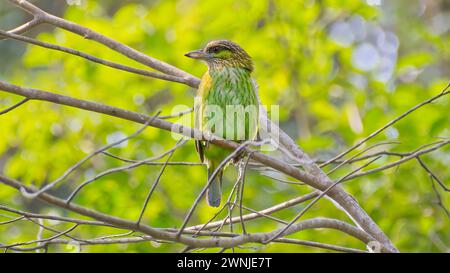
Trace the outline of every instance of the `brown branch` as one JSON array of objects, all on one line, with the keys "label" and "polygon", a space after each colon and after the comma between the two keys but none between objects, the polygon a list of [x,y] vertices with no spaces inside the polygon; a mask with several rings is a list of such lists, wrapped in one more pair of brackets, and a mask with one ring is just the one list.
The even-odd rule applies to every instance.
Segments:
[{"label": "brown branch", "polygon": [[432,176],[431,174],[429,175],[432,188],[433,190],[437,199],[437,205],[442,208],[442,209],[446,215],[449,220],[450,218],[450,213],[448,209],[446,207],[443,201],[442,202],[442,198],[434,183],[434,181]]},{"label": "brown branch", "polygon": [[[250,153],[247,157],[247,159],[243,167],[243,171],[242,182],[240,186],[239,196],[240,194],[239,201],[239,209],[240,207],[239,213],[239,217],[241,224],[242,229],[242,233],[245,234],[247,233],[246,230],[244,221],[243,216],[243,209],[242,211],[243,205],[243,198],[244,194],[245,182],[247,167],[252,155],[252,153]],[[232,219],[231,214],[229,218],[230,220],[230,224],[232,224]]]},{"label": "brown branch", "polygon": [[[198,248],[211,247],[218,247],[229,248],[251,242],[261,243],[274,234],[279,230],[267,233],[256,233],[234,236],[230,238],[219,238],[199,239],[188,237],[184,235],[178,236],[179,230],[158,229],[142,224],[138,226],[135,222],[112,216],[71,203],[67,203],[63,200],[47,193],[42,193],[37,198],[48,203],[109,224],[119,228],[138,231],[150,236],[155,239],[165,240],[178,242],[187,245]],[[366,243],[373,241],[372,237],[360,229],[344,222],[335,219],[315,218],[296,223],[283,233],[287,235],[306,229],[329,228],[339,230]],[[35,189],[10,178],[0,175],[0,182],[6,185],[17,189],[18,190],[23,187],[30,191],[35,191]]]},{"label": "brown branch", "polygon": [[0,29],[0,36],[8,37],[13,39],[35,45],[52,50],[63,52],[69,54],[80,57],[99,64],[120,70],[144,76],[179,83],[188,84],[185,78],[183,78],[176,76],[153,72],[124,65],[113,62],[106,60],[84,53],[80,51],[65,47],[44,42],[34,39],[19,35],[12,34],[4,31]]},{"label": "brown branch", "polygon": [[[27,22],[26,23],[7,32],[9,34],[23,34],[30,30],[31,29],[42,23],[42,20],[39,18],[41,17],[34,17],[31,21]],[[6,35],[1,35],[0,33],[0,41],[8,38],[10,36]]]},{"label": "brown branch", "polygon": [[368,136],[361,140],[351,147],[345,151],[332,158],[324,163],[320,165],[321,168],[341,158],[360,146],[380,133],[386,129],[418,109],[428,104],[429,104],[443,96],[450,94],[450,90],[448,90],[450,86],[450,81],[445,88],[438,94],[427,100],[418,104],[394,119],[390,121],[385,125],[372,133]]},{"label": "brown branch", "polygon": [[112,147],[116,146],[138,135],[147,128],[148,124],[154,119],[156,118],[159,112],[154,116],[149,118],[144,124],[145,125],[132,134],[116,141],[110,144],[104,146],[98,149],[81,160],[64,172],[64,174],[55,180],[49,183],[45,186],[37,191],[32,193],[27,192],[22,189],[21,191],[24,196],[28,198],[34,198],[40,194],[50,189],[60,182],[66,178],[78,168],[83,164],[93,157],[107,150]]},{"label": "brown branch", "polygon": [[377,168],[371,169],[367,171],[352,175],[345,178],[345,181],[351,180],[360,177],[368,175],[374,173],[378,172],[398,166],[408,161],[417,157],[418,156],[429,153],[435,151],[444,146],[450,143],[450,138],[449,140],[441,141],[437,142],[435,145],[428,149],[420,150],[417,151],[411,154],[410,155],[396,161]]},{"label": "brown branch", "polygon": [[369,165],[380,158],[381,157],[378,157],[368,162],[362,166],[354,170],[348,174],[343,177],[339,179],[322,192],[303,209],[298,213],[294,219],[289,222],[289,224],[278,232],[272,237],[266,241],[264,243],[268,243],[278,238],[283,235],[285,231],[289,229],[290,225],[291,226],[302,216],[316,203],[323,197],[331,190],[339,184],[345,181],[345,177],[346,178],[351,175],[358,172],[362,169]]},{"label": "brown branch", "polygon": [[17,222],[24,219],[25,217],[26,216],[22,216],[9,220],[1,222],[0,221],[0,225],[5,225]]},{"label": "brown branch", "polygon": [[[319,195],[319,192],[316,191],[287,201],[257,212],[249,214],[242,216],[242,219],[245,221],[256,219],[264,216],[265,215],[269,215],[281,210],[288,208],[307,201],[312,199]],[[223,221],[215,221],[217,222],[212,222],[200,225],[193,226],[185,228],[187,230],[193,230],[210,229],[215,228],[221,225]],[[242,220],[240,216],[238,217],[233,217],[231,220],[232,223],[236,223]],[[228,218],[225,223],[228,224],[230,220]]]},{"label": "brown branch", "polygon": [[138,167],[145,164],[147,162],[154,160],[159,159],[171,153],[185,143],[185,141],[183,141],[174,146],[173,148],[165,152],[160,155],[147,159],[128,165],[123,166],[109,169],[98,174],[92,178],[85,181],[78,186],[70,195],[65,202],[70,203],[79,192],[80,190],[89,184],[99,179],[100,178],[113,173],[120,172]]},{"label": "brown branch", "polygon": [[[381,142],[383,143],[378,143],[368,147],[365,149],[361,151],[339,164],[325,174],[329,175],[338,169],[342,166],[350,162],[355,162],[356,159],[362,154],[363,154],[368,151],[382,145],[392,144],[396,144],[399,142]],[[364,158],[363,157],[359,157],[359,159],[358,161],[361,160],[360,158]],[[378,157],[377,155],[376,157]]]},{"label": "brown branch", "polygon": [[[43,18],[43,21],[101,43],[122,54],[156,69],[164,73],[181,77],[186,77],[189,81],[189,86],[197,87],[199,80],[185,72],[158,60],[152,58],[100,34],[76,24],[54,16],[43,11],[26,1],[22,0],[9,0],[33,15],[37,18]],[[284,132],[280,131],[280,142],[282,145],[281,149],[286,151],[294,158],[301,163],[307,172],[302,172],[293,168],[278,160],[274,161],[274,159],[260,154],[255,154],[255,158],[259,158],[260,162],[266,161],[264,164],[268,165],[269,161],[279,169],[283,169],[283,172],[300,180],[309,180],[307,184],[321,190],[329,186],[332,182],[309,158]],[[329,196],[337,202],[362,228],[375,236],[381,242],[386,245],[395,252],[395,248],[389,240],[378,227],[360,207],[354,199],[337,186],[333,191],[329,192]],[[382,128],[368,136],[364,141],[365,142],[396,122],[408,115],[425,104],[429,103],[438,98],[434,97],[413,108]],[[235,149],[237,145],[217,139],[213,143]],[[439,96],[443,96],[449,94],[448,85]],[[187,129],[181,126],[176,126],[176,130]],[[337,156],[342,156],[351,151],[348,151],[343,154]],[[188,129],[189,133],[196,132]],[[351,150],[356,149],[354,145]],[[360,142],[358,146],[364,142]],[[182,133],[186,135],[184,131]]]},{"label": "brown branch", "polygon": [[[419,147],[412,151],[408,152],[400,152],[382,151],[358,157],[352,159],[347,162],[349,164],[353,163],[372,158],[382,155],[393,156],[401,157],[402,158],[410,155],[427,147],[432,146],[438,143],[440,143],[440,141],[439,141],[431,143],[425,144]],[[337,160],[332,163],[340,163],[345,162]],[[392,143],[397,144],[399,143],[392,142]]]},{"label": "brown branch", "polygon": [[172,115],[159,116],[160,119],[169,119],[183,116],[187,114],[192,112],[193,110],[193,108],[191,108],[189,109],[184,111],[178,112],[180,113],[170,114]]},{"label": "brown branch", "polygon": [[81,225],[105,226],[111,227],[111,225],[101,222],[88,220],[84,220],[72,218],[58,216],[52,215],[40,214],[32,213],[20,210],[5,206],[6,205],[0,205],[0,210],[2,210],[10,212],[15,214],[20,215],[23,217],[40,219],[53,220],[57,221],[75,223]]},{"label": "brown branch", "polygon": [[[166,165],[171,166],[169,165],[184,166],[205,166],[205,164],[204,163],[190,162],[167,162],[167,164],[164,162],[146,162],[143,164],[148,165],[155,165],[159,166],[162,165]],[[112,154],[108,152],[103,152],[103,154],[115,159],[128,163],[134,163],[139,162],[139,160],[129,159],[125,158]]]},{"label": "brown branch", "polygon": [[[159,241],[154,239],[149,236],[141,236],[139,237],[135,237],[115,238],[111,239],[107,238],[86,239],[82,241],[77,242],[80,246],[87,245],[99,245],[120,244],[143,243],[150,241]],[[355,253],[366,253],[368,252],[359,249],[343,247],[329,244],[314,242],[310,241],[287,238],[280,238],[274,242],[280,243],[293,244],[312,247],[336,251],[340,252]],[[74,243],[74,240],[58,239],[53,239],[53,240],[45,242],[44,245],[34,247],[24,248],[11,248],[12,250],[17,251],[25,252],[26,251],[33,251],[39,249],[44,248],[52,244],[62,244],[69,245]],[[237,236],[237,233],[232,235]]]},{"label": "brown branch", "polygon": [[[30,99],[46,101],[108,115],[144,124],[151,118],[145,115],[97,103],[30,88],[26,88],[0,81],[0,90],[30,98]],[[338,186],[329,191],[327,195],[338,203],[355,220],[357,224],[392,251],[397,251],[387,237],[352,197],[343,191],[343,189]],[[295,178],[313,187],[322,191],[329,187],[332,183],[327,176],[322,173],[316,175],[305,172],[277,159],[259,152],[254,152],[252,158],[256,161]],[[205,139],[216,145],[229,149],[236,149],[240,146],[236,143],[219,138],[206,136],[197,130],[155,118],[149,125],[160,129],[173,132],[198,139]],[[252,149],[245,149],[249,154]]]},{"label": "brown branch", "polygon": [[0,115],[6,114],[7,113],[15,109],[28,101],[29,101],[29,98],[25,98],[23,99],[19,102],[1,111],[0,110]]},{"label": "brown branch", "polygon": [[184,220],[179,232],[178,231],[178,236],[180,236],[187,225],[195,209],[200,201],[200,200],[204,195],[209,187],[211,186],[212,182],[225,165],[230,161],[240,152],[246,148],[250,143],[250,141],[246,141],[240,145],[219,164],[208,179],[206,185],[198,195],[190,209]]},{"label": "brown branch", "polygon": [[43,242],[50,241],[57,238],[62,236],[72,231],[79,226],[78,225],[77,223],[70,228],[55,235],[48,238],[35,240],[29,241],[28,242],[16,243],[8,245],[0,245],[0,248],[4,248],[6,249],[23,245],[27,245],[35,243],[39,243]]},{"label": "brown branch", "polygon": [[186,80],[186,84],[193,87],[197,87],[199,83],[199,79],[173,66],[144,54],[132,48],[114,40],[90,29],[50,14],[40,9],[29,2],[24,0],[8,0],[12,3],[18,6],[35,17],[38,18],[44,22],[82,36],[83,38],[92,40],[104,45],[117,52],[127,57],[152,68],[166,74],[183,78]]},{"label": "brown branch", "polygon": [[416,158],[419,163],[423,168],[430,176],[433,179],[441,186],[444,191],[449,192],[450,192],[450,190],[444,183],[444,182],[439,179],[434,173],[423,161],[420,157],[421,156],[417,156]]},{"label": "brown branch", "polygon": [[157,177],[147,195],[143,206],[137,221],[137,225],[139,225],[141,221],[149,201],[161,178],[166,168],[169,161],[174,153],[176,149],[172,149],[167,158]]}]

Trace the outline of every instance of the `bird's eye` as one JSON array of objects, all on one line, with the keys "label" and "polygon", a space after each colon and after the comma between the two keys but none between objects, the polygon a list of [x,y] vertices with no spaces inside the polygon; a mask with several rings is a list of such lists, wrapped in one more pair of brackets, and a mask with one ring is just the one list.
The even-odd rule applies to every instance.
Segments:
[{"label": "bird's eye", "polygon": [[211,50],[212,53],[218,53],[220,51],[220,47],[216,46],[214,47],[212,47]]}]

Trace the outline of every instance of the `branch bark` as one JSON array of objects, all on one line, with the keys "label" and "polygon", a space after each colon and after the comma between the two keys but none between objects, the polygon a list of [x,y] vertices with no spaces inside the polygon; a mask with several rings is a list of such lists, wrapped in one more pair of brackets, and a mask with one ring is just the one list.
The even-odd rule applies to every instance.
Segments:
[{"label": "branch bark", "polygon": [[[41,22],[47,23],[74,33],[102,44],[121,54],[161,72],[167,75],[182,78],[184,84],[196,88],[199,83],[199,79],[173,66],[144,54],[123,44],[85,27],[50,14],[42,10],[25,0],[8,0],[33,15],[35,19],[29,24],[7,34],[13,37],[11,33],[21,33],[22,30],[26,30]],[[299,163],[306,171],[300,170],[281,160],[247,149],[248,153],[252,151],[254,160],[267,166],[291,176],[323,192],[332,185],[332,181],[296,144],[287,134],[280,130],[280,148]],[[0,81],[0,89],[32,99],[47,101],[109,115],[143,124],[149,118],[148,116],[109,106],[73,98],[39,90],[20,87]],[[355,223],[381,243],[390,251],[397,251],[388,238],[350,195],[337,185],[326,194],[350,216]],[[351,148],[326,162],[322,166],[340,159],[387,128],[423,106],[432,102],[439,98],[449,94],[449,84],[440,94],[412,108],[359,142]],[[150,126],[165,130],[179,133],[191,138],[195,133],[200,135],[203,140],[204,135],[193,129],[166,122],[160,119],[155,119]],[[236,143],[216,138],[211,143],[230,149],[235,149],[239,147]],[[345,178],[346,180],[377,171],[385,169],[379,168],[370,171]],[[267,119],[264,112],[262,118]],[[272,122],[269,126],[276,126]],[[400,165],[405,161],[399,161]]]},{"label": "branch bark", "polygon": [[[0,90],[26,97],[33,100],[39,100],[46,101],[104,114],[124,119],[143,124],[149,121],[152,117],[130,111],[106,105],[61,95],[36,89],[26,88],[0,81]],[[388,251],[397,252],[397,250],[389,239],[381,230],[365,211],[361,208],[355,199],[348,194],[338,185],[328,191],[327,195],[346,211],[351,218],[365,231],[385,246]],[[248,153],[252,153],[252,159],[263,164],[293,177],[305,183],[318,190],[324,191],[333,184],[329,178],[321,171],[317,176],[300,170],[278,159],[247,148],[245,148]],[[148,124],[150,126],[184,135],[185,137],[199,136],[203,136],[196,139],[208,139],[211,143],[225,148],[234,150],[239,148],[239,144],[216,137],[211,139],[198,130],[171,123],[154,117]]]},{"label": "branch bark", "polygon": [[40,20],[44,23],[47,23],[79,35],[86,39],[92,40],[104,45],[113,50],[127,57],[154,69],[169,75],[180,77],[186,79],[187,84],[192,87],[197,87],[199,83],[199,79],[171,65],[151,57],[117,41],[103,35],[95,31],[58,17],[48,13],[39,8],[27,1],[23,0],[8,0],[12,3],[16,5]]},{"label": "branch bark", "polygon": [[[153,239],[157,239],[178,242],[185,244],[192,247],[201,248],[215,247],[230,248],[247,243],[252,242],[262,243],[280,230],[264,233],[255,233],[243,235],[234,235],[230,238],[225,238],[221,237],[217,238],[201,239],[189,237],[185,235],[177,236],[179,230],[175,229],[161,229],[142,224],[138,225],[134,222],[102,213],[71,203],[67,203],[63,200],[47,193],[42,193],[36,198],[48,203],[77,213],[120,228],[141,232],[152,237]],[[365,243],[373,241],[372,237],[360,229],[349,224],[338,220],[325,218],[315,218],[295,223],[282,234],[287,235],[306,229],[329,228],[339,230]],[[25,185],[13,179],[0,175],[0,182],[18,190],[23,187],[30,191],[35,191],[36,189]],[[195,233],[195,231],[184,231],[190,233]]]}]

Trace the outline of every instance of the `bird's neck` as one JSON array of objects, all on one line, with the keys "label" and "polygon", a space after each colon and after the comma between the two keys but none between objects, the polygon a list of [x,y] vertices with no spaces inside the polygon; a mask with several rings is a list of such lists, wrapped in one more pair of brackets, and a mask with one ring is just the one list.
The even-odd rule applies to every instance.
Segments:
[{"label": "bird's neck", "polygon": [[251,71],[241,67],[224,66],[216,67],[210,66],[208,70],[208,73],[213,80],[221,79],[225,79],[236,80],[236,81],[251,78]]}]

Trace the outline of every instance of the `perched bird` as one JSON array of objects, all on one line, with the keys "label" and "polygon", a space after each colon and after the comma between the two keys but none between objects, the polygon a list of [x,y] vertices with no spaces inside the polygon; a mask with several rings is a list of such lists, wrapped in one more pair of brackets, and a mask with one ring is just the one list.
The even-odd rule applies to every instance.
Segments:
[{"label": "perched bird", "polygon": [[[227,40],[210,41],[203,49],[188,52],[185,56],[206,62],[208,69],[202,78],[196,96],[194,104],[195,128],[218,136],[226,139],[239,142],[257,139],[259,106],[256,84],[251,77],[253,66],[251,58],[238,44]],[[220,147],[211,145],[204,141],[196,141],[196,149],[202,162],[207,165],[209,180],[214,171],[222,161],[229,155],[230,151]],[[223,167],[211,183],[207,191],[207,203],[213,207],[219,207],[221,200],[221,190]]]}]

